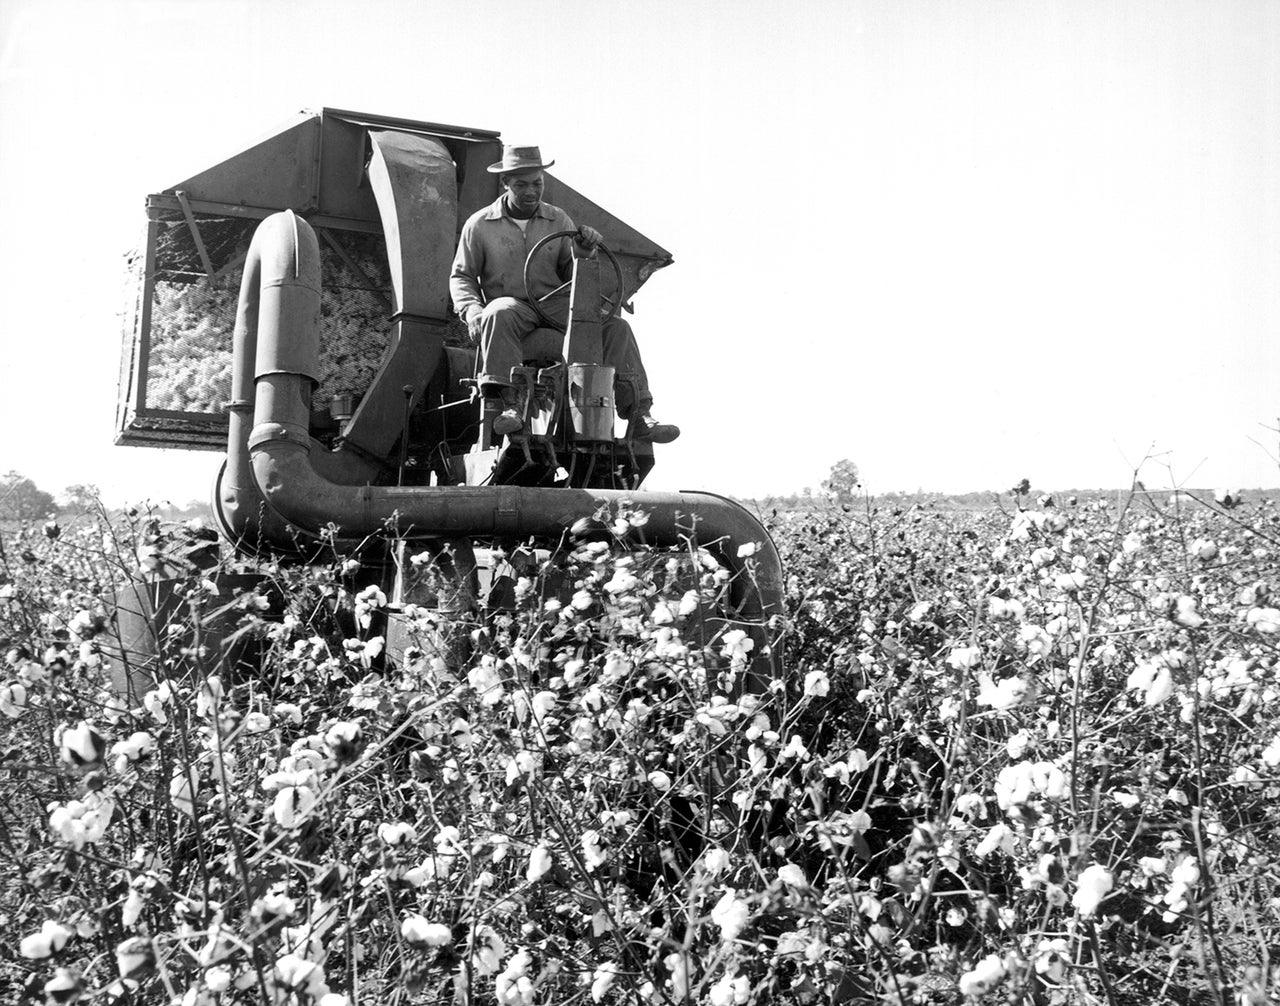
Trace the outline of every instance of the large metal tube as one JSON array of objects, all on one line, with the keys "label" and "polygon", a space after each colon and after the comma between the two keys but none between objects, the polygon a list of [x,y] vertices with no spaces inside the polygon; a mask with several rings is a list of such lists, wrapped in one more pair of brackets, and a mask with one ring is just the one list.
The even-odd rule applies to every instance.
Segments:
[{"label": "large metal tube", "polygon": [[[318,248],[311,293],[298,289],[309,281],[284,257],[293,258],[291,250],[298,244],[290,214],[280,213],[265,219],[254,233],[243,270],[233,341],[232,384],[228,412],[228,452],[214,484],[213,512],[224,536],[241,552],[260,555],[275,553],[296,554],[306,548],[303,529],[294,528],[267,504],[254,479],[247,444],[253,423],[255,370],[260,318],[266,316],[275,329],[274,340],[281,338],[280,326],[294,326],[301,330],[318,319],[319,297]],[[263,304],[263,290],[267,293],[268,305]]]},{"label": "large metal tube", "polygon": [[[307,242],[299,227],[315,242],[314,230],[288,210],[266,218],[254,232],[242,274],[233,344],[231,399],[228,403],[228,452],[213,486],[213,513],[223,535],[242,553],[261,556],[278,555],[301,557],[314,555],[323,546],[310,530],[290,523],[267,504],[253,475],[247,446],[254,422],[259,329],[265,326],[268,345],[308,346],[315,364],[309,368],[303,386],[307,402],[318,371],[318,333],[320,278],[318,246],[303,270],[296,249]],[[364,483],[376,473],[377,465],[349,453],[341,458],[317,451],[326,478],[354,484]],[[276,361],[298,372],[300,362],[294,358]]]},{"label": "large metal tube", "polygon": [[[718,553],[733,574],[734,618],[756,626],[758,645],[765,641],[765,622],[783,613],[781,560],[767,531],[748,511],[730,500],[705,492],[659,493],[496,486],[402,487],[339,484],[326,477],[316,464],[318,447],[308,433],[310,387],[318,367],[319,252],[314,230],[289,210],[264,220],[249,251],[254,271],[261,271],[255,362],[255,423],[246,443],[232,446],[229,455],[248,455],[257,489],[285,528],[299,527],[314,534],[331,523],[339,526],[344,539],[376,535],[393,525],[399,535],[412,537],[499,536],[556,540],[581,518],[624,504],[646,511],[645,541],[658,546],[679,546],[692,539]],[[781,654],[761,654],[754,674],[781,672]],[[242,286],[241,313],[251,312],[255,305]],[[740,545],[757,544],[749,562],[738,555]],[[236,354],[249,354],[248,341],[236,340]],[[281,525],[263,523],[259,533],[272,535]],[[237,355],[237,375],[248,362]]]}]

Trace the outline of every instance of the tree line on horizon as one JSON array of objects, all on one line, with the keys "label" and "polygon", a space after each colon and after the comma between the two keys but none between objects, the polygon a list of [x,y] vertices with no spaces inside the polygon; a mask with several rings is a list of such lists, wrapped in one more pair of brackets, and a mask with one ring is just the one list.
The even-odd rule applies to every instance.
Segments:
[{"label": "tree line on horizon", "polygon": [[[30,478],[15,470],[11,470],[0,477],[0,522],[27,522],[51,520],[61,515],[75,514],[102,509],[108,513],[121,508],[104,506],[98,486],[88,483],[76,483],[66,487],[56,495],[41,488]],[[209,517],[209,510],[207,502],[193,499],[181,506],[166,500],[157,501],[153,511],[156,517],[168,520],[184,520]]]}]

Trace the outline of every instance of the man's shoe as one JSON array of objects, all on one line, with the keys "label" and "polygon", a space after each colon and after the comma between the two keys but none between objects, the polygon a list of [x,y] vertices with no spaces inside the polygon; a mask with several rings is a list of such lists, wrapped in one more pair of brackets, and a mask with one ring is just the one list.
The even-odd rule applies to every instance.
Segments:
[{"label": "man's shoe", "polygon": [[493,427],[494,435],[508,436],[519,432],[523,427],[523,422],[517,409],[513,407],[508,407],[494,420]]},{"label": "man's shoe", "polygon": [[679,437],[680,431],[676,425],[662,423],[646,413],[636,417],[633,425],[636,438],[654,443],[663,444],[670,443]]}]

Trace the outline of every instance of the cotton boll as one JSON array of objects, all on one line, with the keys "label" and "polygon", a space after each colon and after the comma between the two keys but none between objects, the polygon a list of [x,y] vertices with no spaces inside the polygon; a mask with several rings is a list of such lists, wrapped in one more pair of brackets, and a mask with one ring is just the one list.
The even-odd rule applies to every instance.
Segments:
[{"label": "cotton boll", "polygon": [[128,739],[120,741],[112,745],[111,751],[114,761],[114,767],[117,773],[124,773],[131,764],[140,760],[154,750],[155,745],[152,735],[145,731],[135,731]]},{"label": "cotton boll", "polygon": [[498,1006],[532,1006],[534,992],[532,979],[528,976],[528,970],[533,962],[529,951],[521,947],[512,957],[506,967],[495,977],[495,992]]},{"label": "cotton boll", "polygon": [[278,791],[272,805],[272,814],[278,825],[288,831],[301,826],[317,803],[318,799],[317,794],[307,786],[285,786]]},{"label": "cotton boll", "polygon": [[401,923],[401,935],[408,943],[422,946],[437,947],[448,945],[452,940],[451,930],[443,924],[429,922],[424,916],[414,914],[409,916]]},{"label": "cotton boll", "polygon": [[1256,770],[1247,765],[1239,765],[1231,775],[1231,782],[1236,785],[1252,789],[1259,789],[1263,788],[1263,782]]},{"label": "cotton boll", "polygon": [[43,989],[47,1001],[53,1003],[70,1003],[79,999],[84,992],[84,984],[78,972],[72,969],[61,967],[57,967],[54,976],[44,984]]},{"label": "cotton boll", "polygon": [[169,788],[171,802],[176,809],[191,817],[195,817],[195,803],[198,786],[198,777],[195,767],[191,765],[186,772],[180,772],[171,778]]},{"label": "cotton boll", "polygon": [[417,841],[418,835],[413,825],[407,822],[385,822],[378,826],[377,833],[380,840],[385,844],[393,847],[405,844],[411,845]]},{"label": "cotton boll", "polygon": [[321,965],[292,953],[280,957],[276,963],[276,973],[281,984],[288,988],[316,998],[329,992]]},{"label": "cotton boll", "polygon": [[682,1002],[687,998],[689,990],[688,957],[684,952],[676,951],[663,958],[664,963],[670,976],[668,980],[672,999],[677,1002]]},{"label": "cotton boll", "polygon": [[959,990],[963,995],[976,998],[984,995],[993,989],[1008,974],[1001,958],[994,954],[986,957],[977,963],[973,969],[963,974],[959,980]]},{"label": "cotton boll", "polygon": [[731,976],[726,974],[708,989],[708,1001],[711,1006],[734,1006],[748,1002],[751,991],[751,984],[747,975]]},{"label": "cotton boll", "polygon": [[1126,688],[1129,690],[1146,692],[1160,667],[1155,662],[1145,661],[1137,664],[1129,674],[1126,681]]},{"label": "cotton boll", "polygon": [[806,673],[803,692],[805,696],[814,697],[824,697],[830,693],[830,681],[828,675],[819,669]]},{"label": "cotton boll", "polygon": [[1198,612],[1198,600],[1190,595],[1180,595],[1175,602],[1175,619],[1179,624],[1189,627],[1194,628],[1204,624],[1205,620]]},{"label": "cotton boll", "polygon": [[672,781],[668,773],[660,770],[655,770],[648,773],[647,780],[654,788],[660,792],[665,792],[671,789]]},{"label": "cotton boll", "polygon": [[354,759],[359,752],[363,742],[362,725],[356,721],[340,721],[331,725],[324,735],[324,743],[334,758],[340,762],[348,762]]},{"label": "cotton boll", "polygon": [[778,878],[789,887],[803,890],[809,887],[809,883],[803,869],[799,865],[788,863],[778,869]]},{"label": "cotton boll", "polygon": [[714,847],[705,852],[702,858],[703,866],[709,874],[716,876],[728,870],[731,864],[731,856],[725,849]]},{"label": "cotton boll", "polygon": [[1009,757],[1014,760],[1020,759],[1030,745],[1032,739],[1029,731],[1023,728],[1010,737],[1006,744],[1006,750]]},{"label": "cotton boll", "polygon": [[1171,873],[1171,881],[1176,884],[1183,884],[1189,886],[1198,882],[1200,878],[1200,869],[1196,858],[1188,857],[1175,866]]},{"label": "cotton boll", "polygon": [[1016,676],[994,681],[987,673],[979,673],[978,678],[979,690],[976,700],[979,705],[988,706],[998,711],[1012,708],[1024,702],[1031,691],[1031,687],[1028,681]]},{"label": "cotton boll", "polygon": [[21,682],[15,681],[0,687],[0,712],[7,717],[14,719],[21,717],[28,710],[27,687]]},{"label": "cotton boll", "polygon": [[907,617],[910,622],[918,624],[924,621],[928,615],[931,607],[931,603],[927,601],[919,601],[908,612]]},{"label": "cotton boll", "polygon": [[1280,633],[1280,609],[1269,607],[1254,607],[1249,610],[1246,616],[1246,623],[1258,632],[1269,634]]},{"label": "cotton boll", "polygon": [[799,734],[793,734],[789,739],[787,746],[780,752],[778,756],[780,760],[795,759],[799,761],[803,761],[809,758],[810,752],[804,744]]},{"label": "cotton boll", "polygon": [[736,939],[749,920],[749,907],[746,901],[738,898],[734,888],[728,888],[712,909],[711,920],[721,929],[721,938],[727,942]]},{"label": "cotton boll", "polygon": [[615,978],[619,972],[619,968],[616,962],[609,961],[601,964],[593,973],[590,994],[593,1002],[597,1003],[601,1001],[614,982]]},{"label": "cotton boll", "polygon": [[1100,903],[1113,888],[1114,879],[1110,871],[1097,863],[1086,868],[1077,879],[1077,889],[1071,901],[1082,916],[1090,916],[1095,913]]},{"label": "cotton boll", "polygon": [[1062,982],[1066,974],[1066,967],[1070,957],[1070,949],[1067,940],[1060,938],[1042,940],[1038,943],[1034,965],[1036,972],[1054,984]]},{"label": "cotton boll", "polygon": [[122,978],[138,977],[145,973],[154,962],[154,951],[150,939],[145,937],[134,937],[124,941],[117,946],[115,952],[118,971]]},{"label": "cotton boll", "polygon": [[80,768],[93,767],[101,762],[106,750],[106,742],[95,726],[90,722],[81,720],[72,727],[60,727],[56,734],[61,760]]},{"label": "cotton boll", "polygon": [[608,861],[608,852],[598,831],[589,828],[582,835],[580,839],[584,862],[588,871],[593,871]]},{"label": "cotton boll", "polygon": [[547,873],[552,868],[553,860],[551,852],[545,845],[538,845],[531,851],[526,871],[526,878],[530,883],[535,882]]},{"label": "cotton boll", "polygon": [[46,919],[42,924],[40,930],[24,937],[19,943],[19,952],[24,958],[36,960],[47,958],[61,951],[72,935],[72,930],[58,922]]},{"label": "cotton boll", "polygon": [[1218,547],[1212,540],[1204,538],[1197,538],[1191,542],[1188,551],[1191,557],[1202,562],[1208,562],[1218,555]]},{"label": "cotton boll", "polygon": [[1154,707],[1165,701],[1172,694],[1173,688],[1171,673],[1168,667],[1161,666],[1158,670],[1146,690],[1144,701],[1148,707]]},{"label": "cotton boll", "polygon": [[496,973],[506,950],[505,943],[493,928],[484,924],[475,929],[471,952],[472,968],[482,976]]},{"label": "cotton boll", "polygon": [[1002,822],[993,826],[975,848],[974,853],[977,858],[982,859],[999,848],[1003,848],[1007,851],[1011,851],[1015,847],[1016,839],[1011,829]]},{"label": "cotton boll", "polygon": [[1068,788],[1068,779],[1064,771],[1052,762],[1041,761],[1033,764],[1031,768],[1032,784],[1038,793],[1051,800],[1061,800],[1066,796]]}]

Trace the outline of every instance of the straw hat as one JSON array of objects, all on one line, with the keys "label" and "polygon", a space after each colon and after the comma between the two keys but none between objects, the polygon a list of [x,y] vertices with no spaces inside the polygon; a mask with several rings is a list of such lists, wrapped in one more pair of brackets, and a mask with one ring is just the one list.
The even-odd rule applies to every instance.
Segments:
[{"label": "straw hat", "polygon": [[522,146],[504,145],[502,160],[488,166],[487,170],[491,173],[507,173],[546,168],[554,165],[554,161],[543,163],[539,147],[535,146]]}]

